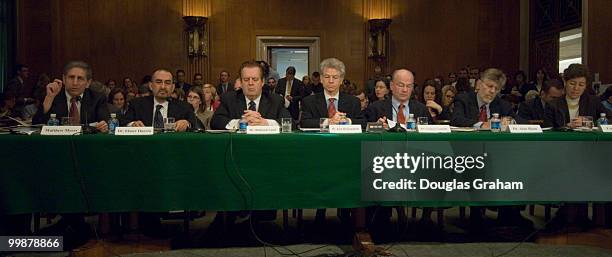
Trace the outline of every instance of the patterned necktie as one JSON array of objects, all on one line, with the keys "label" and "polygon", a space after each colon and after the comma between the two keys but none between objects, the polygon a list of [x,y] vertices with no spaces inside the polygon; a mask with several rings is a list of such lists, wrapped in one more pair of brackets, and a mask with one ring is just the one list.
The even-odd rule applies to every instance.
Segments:
[{"label": "patterned necktie", "polygon": [[486,104],[484,104],[480,107],[479,120],[481,122],[486,122],[488,121],[487,112],[487,108]]},{"label": "patterned necktie", "polygon": [[404,104],[400,104],[397,115],[397,119],[400,124],[406,124],[406,118],[404,112]]},{"label": "patterned necktie", "polygon": [[287,96],[291,95],[292,85],[292,80],[288,81],[287,84],[286,92],[285,96]]},{"label": "patterned necktie", "polygon": [[249,105],[248,109],[252,111],[256,111],[257,110],[256,107],[256,103],[254,101],[250,101],[249,104]]},{"label": "patterned necktie", "polygon": [[159,104],[157,105],[156,106],[156,111],[154,117],[154,128],[164,128],[163,116],[161,112],[161,107],[162,109],[163,105]]},{"label": "patterned necktie", "polygon": [[71,125],[79,125],[80,123],[80,116],[77,104],[77,97],[72,97],[71,100],[70,112],[69,113]]},{"label": "patterned necktie", "polygon": [[328,114],[328,118],[332,118],[336,113],[337,112],[334,104],[335,98],[329,98]]}]

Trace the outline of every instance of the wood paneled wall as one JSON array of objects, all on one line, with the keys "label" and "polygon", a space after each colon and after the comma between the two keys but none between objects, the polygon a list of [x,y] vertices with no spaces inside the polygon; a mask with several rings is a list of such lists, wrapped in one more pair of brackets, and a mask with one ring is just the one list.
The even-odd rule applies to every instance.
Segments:
[{"label": "wood paneled wall", "polygon": [[[321,40],[321,59],[335,56],[347,64],[347,78],[362,85],[371,69],[367,69],[365,24],[368,18],[392,18],[391,30],[391,45],[389,61],[391,68],[405,66],[417,72],[417,81],[436,75],[444,75],[466,65],[483,67],[496,66],[511,72],[519,68],[519,2],[511,0],[492,1],[478,0],[340,0],[334,1],[324,0],[135,0],[20,0],[19,12],[20,32],[18,61],[29,63],[34,73],[45,71],[59,76],[62,64],[71,59],[82,59],[92,64],[95,78],[102,81],[112,78],[119,80],[127,75],[138,81],[156,67],[181,68],[186,69],[189,77],[196,72],[202,72],[209,81],[216,82],[218,72],[228,69],[234,78],[241,62],[256,57],[255,36],[262,35],[318,36]],[[189,59],[185,52],[182,15],[203,15],[209,17],[210,53],[208,58]]]},{"label": "wood paneled wall", "polygon": [[605,84],[612,83],[612,50],[610,46],[612,43],[612,28],[610,25],[610,20],[612,20],[612,13],[609,11],[612,10],[612,1],[604,0],[588,0],[587,4],[588,14],[587,23],[582,25],[587,27],[587,60],[590,70],[594,73],[600,73],[600,80]]}]

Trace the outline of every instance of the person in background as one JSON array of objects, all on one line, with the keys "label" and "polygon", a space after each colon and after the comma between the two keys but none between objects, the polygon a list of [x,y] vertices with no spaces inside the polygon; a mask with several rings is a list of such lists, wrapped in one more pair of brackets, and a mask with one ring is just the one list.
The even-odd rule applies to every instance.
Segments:
[{"label": "person in background", "polygon": [[545,118],[545,112],[547,105],[564,95],[564,84],[560,80],[556,79],[550,79],[545,82],[538,96],[537,96],[532,100],[528,100],[520,104],[518,111],[518,115],[524,119],[528,120],[531,123],[535,123],[542,124]]},{"label": "person in background", "polygon": [[438,120],[449,120],[451,115],[447,112],[444,112],[444,109],[441,104],[441,92],[437,88],[434,80],[426,80],[423,84],[418,90],[419,96],[417,99],[421,99],[420,101],[426,106],[429,113],[432,118],[432,121],[429,121],[433,124]]},{"label": "person in background", "polygon": [[389,92],[389,83],[382,79],[380,79],[375,81],[374,94],[370,96],[370,103],[377,102],[375,101],[383,100],[387,99]]},{"label": "person in background", "polygon": [[602,101],[602,105],[609,111],[612,111],[612,87],[608,87],[601,97]]},{"label": "person in background", "polygon": [[188,92],[192,85],[188,84],[185,79],[186,75],[185,76],[185,71],[181,69],[180,69],[176,71],[176,77],[177,81],[176,84],[176,88],[179,88],[183,90],[183,92]]},{"label": "person in background", "polygon": [[109,112],[111,113],[115,113],[119,119],[125,115],[127,111],[127,102],[127,95],[123,89],[119,88],[114,88],[109,94],[108,100],[108,104]]}]

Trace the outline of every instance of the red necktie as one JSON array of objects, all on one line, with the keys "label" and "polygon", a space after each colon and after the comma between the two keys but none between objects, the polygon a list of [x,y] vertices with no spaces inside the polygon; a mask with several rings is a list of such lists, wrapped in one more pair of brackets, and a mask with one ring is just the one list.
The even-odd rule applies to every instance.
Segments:
[{"label": "red necktie", "polygon": [[332,118],[336,113],[337,112],[334,104],[335,98],[329,98],[328,114],[328,118]]},{"label": "red necktie", "polygon": [[480,107],[479,120],[481,122],[486,122],[488,121],[487,112],[487,108],[486,104],[484,104]]},{"label": "red necktie", "polygon": [[400,104],[398,111],[397,118],[399,123],[405,125],[406,123],[406,118],[404,114],[404,104]]},{"label": "red necktie", "polygon": [[70,125],[79,125],[80,123],[80,117],[77,105],[77,101],[76,97],[72,97],[71,100],[70,113],[69,111],[70,120],[72,124]]}]

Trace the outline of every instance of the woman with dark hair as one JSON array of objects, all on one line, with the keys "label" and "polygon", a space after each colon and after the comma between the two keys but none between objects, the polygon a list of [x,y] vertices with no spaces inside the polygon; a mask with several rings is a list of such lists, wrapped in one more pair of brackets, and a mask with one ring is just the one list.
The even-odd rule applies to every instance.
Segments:
[{"label": "woman with dark hair", "polygon": [[590,81],[590,73],[587,65],[577,64],[571,64],[563,73],[563,78],[565,85],[565,96],[555,100],[546,106],[545,115],[545,126],[552,126],[556,128],[564,127],[575,128],[582,127],[582,123],[583,117],[591,117],[595,122],[601,113],[605,113],[608,119],[612,118],[612,112],[606,109],[598,97],[584,93]]},{"label": "woman with dark hair", "polygon": [[418,100],[425,104],[432,118],[434,123],[438,120],[446,120],[450,119],[450,115],[448,115],[448,111],[445,111],[441,104],[442,100],[441,99],[442,95],[440,91],[436,86],[436,82],[433,80],[426,80],[423,84],[418,90]]},{"label": "woman with dark hair", "polygon": [[525,97],[529,91],[533,90],[540,91],[536,88],[535,84],[529,83],[527,83],[527,79],[525,74],[522,70],[518,70],[514,75],[515,82],[520,94],[521,100],[522,101],[524,101]]},{"label": "woman with dark hair", "polygon": [[387,98],[390,91],[390,86],[388,82],[382,79],[377,79],[375,82],[375,86],[373,94],[369,96],[370,100],[370,104],[379,100],[383,100]]},{"label": "woman with dark hair", "polygon": [[128,107],[127,96],[126,91],[119,87],[114,87],[110,92],[108,96],[108,108],[110,113],[115,113],[119,117],[124,116],[127,111]]},{"label": "woman with dark hair", "polygon": [[470,85],[469,79],[461,77],[463,78],[458,78],[456,82],[455,87],[456,88],[458,93],[468,92],[472,92],[473,90]]},{"label": "woman with dark hair", "polygon": [[214,112],[221,103],[216,99],[216,88],[211,84],[205,84],[203,88],[197,87],[191,87],[187,95],[187,102],[193,106],[195,114],[196,118],[197,116],[198,122],[197,127],[208,130],[210,129],[210,123]]},{"label": "woman with dark hair", "polygon": [[543,68],[539,68],[534,76],[536,79],[529,84],[533,84],[536,91],[539,92],[540,92],[542,87],[544,84],[549,78],[549,77],[545,69]]}]

